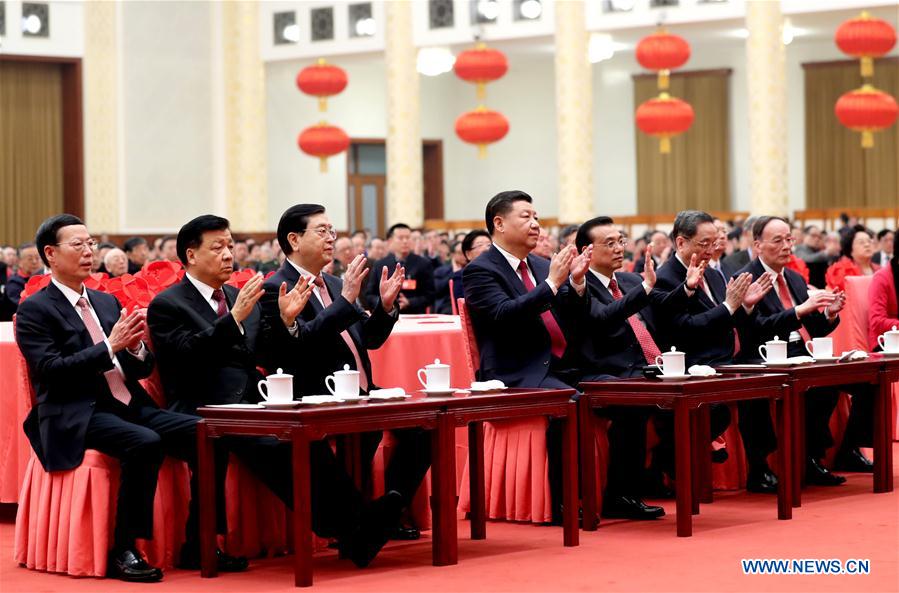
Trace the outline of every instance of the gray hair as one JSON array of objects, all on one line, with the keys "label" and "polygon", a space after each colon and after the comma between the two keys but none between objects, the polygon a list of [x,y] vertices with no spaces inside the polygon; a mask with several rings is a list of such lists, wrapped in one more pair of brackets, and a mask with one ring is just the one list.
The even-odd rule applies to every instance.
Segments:
[{"label": "gray hair", "polygon": [[675,219],[671,235],[671,240],[675,241],[677,237],[684,237],[687,239],[691,239],[696,235],[699,225],[705,223],[714,223],[713,217],[709,214],[703,211],[693,210],[685,210],[678,213]]}]

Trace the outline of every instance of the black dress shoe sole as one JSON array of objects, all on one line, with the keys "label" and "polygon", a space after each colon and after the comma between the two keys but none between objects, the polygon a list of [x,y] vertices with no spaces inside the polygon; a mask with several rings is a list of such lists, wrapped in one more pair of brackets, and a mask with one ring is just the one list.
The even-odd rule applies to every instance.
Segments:
[{"label": "black dress shoe sole", "polygon": [[421,536],[419,529],[405,528],[400,529],[395,529],[388,532],[388,536],[389,540],[400,541],[412,541],[419,540]]},{"label": "black dress shoe sole", "polygon": [[846,478],[842,476],[834,476],[833,479],[824,479],[806,480],[806,484],[810,485],[828,487],[834,487],[842,485],[846,482]]},{"label": "black dress shoe sole", "polygon": [[763,494],[777,494],[778,489],[776,485],[747,484],[745,489],[749,492]]},{"label": "black dress shoe sole", "polygon": [[107,572],[107,578],[117,579],[127,582],[149,583],[161,581],[163,578],[163,572],[158,569],[147,574],[133,575],[124,574],[114,569]]},{"label": "black dress shoe sole", "polygon": [[601,514],[601,518],[617,519],[640,520],[653,520],[664,517],[665,513],[663,509],[659,509],[659,511],[651,511],[639,513],[628,510],[603,510]]},{"label": "black dress shoe sole", "polygon": [[834,463],[834,471],[857,473],[873,473],[874,470],[873,463],[869,464],[864,464],[856,461],[842,462],[838,460]]}]

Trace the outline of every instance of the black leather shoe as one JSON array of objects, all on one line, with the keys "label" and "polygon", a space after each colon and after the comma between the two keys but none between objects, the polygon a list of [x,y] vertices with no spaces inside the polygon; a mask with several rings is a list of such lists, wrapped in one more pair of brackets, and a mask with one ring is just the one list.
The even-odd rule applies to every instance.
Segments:
[{"label": "black leather shoe", "polygon": [[850,472],[858,472],[873,473],[873,462],[866,457],[858,448],[845,450],[841,449],[834,461],[834,468],[839,471]]},{"label": "black leather shoe", "polygon": [[404,505],[402,496],[397,491],[391,491],[373,502],[368,510],[364,513],[360,523],[353,532],[342,538],[338,544],[341,556],[349,558],[357,567],[362,568],[367,567],[388,541],[388,533],[392,527],[397,525]]},{"label": "black leather shoe", "polygon": [[838,486],[842,484],[846,481],[846,477],[835,475],[813,458],[808,458],[806,463],[805,478],[806,483],[811,485],[828,486]]},{"label": "black leather shoe", "polygon": [[116,578],[124,581],[135,582],[157,582],[163,579],[163,574],[161,569],[148,565],[141,555],[135,550],[129,549],[117,553],[112,551],[109,556],[107,574],[108,578]]},{"label": "black leather shoe", "polygon": [[388,537],[390,540],[401,541],[412,541],[420,539],[420,529],[413,527],[409,527],[401,525],[396,525],[388,531]]},{"label": "black leather shoe", "polygon": [[778,481],[777,477],[766,464],[756,466],[751,466],[747,475],[746,490],[750,492],[768,494],[777,494]]},{"label": "black leather shoe", "polygon": [[646,505],[643,501],[636,497],[616,496],[606,496],[603,502],[602,516],[608,518],[619,518],[637,520],[650,520],[662,517],[666,514],[662,507]]},{"label": "black leather shoe", "polygon": [[[220,572],[241,572],[248,569],[248,560],[244,557],[236,557],[228,554],[219,549],[216,550],[217,570]],[[199,548],[195,545],[185,544],[182,548],[178,568],[186,570],[200,570],[201,566]]]}]

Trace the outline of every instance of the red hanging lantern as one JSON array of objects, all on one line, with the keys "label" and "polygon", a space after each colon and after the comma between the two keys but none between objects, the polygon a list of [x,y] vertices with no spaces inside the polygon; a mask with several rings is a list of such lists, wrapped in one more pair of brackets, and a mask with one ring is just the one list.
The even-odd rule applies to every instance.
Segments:
[{"label": "red hanging lantern", "polygon": [[455,130],[460,139],[468,143],[477,145],[479,150],[479,158],[485,158],[487,145],[501,140],[508,132],[510,127],[507,118],[499,112],[487,109],[482,106],[474,110],[461,115],[455,122]]},{"label": "red hanging lantern", "polygon": [[498,79],[505,75],[508,70],[508,61],[504,53],[498,50],[487,47],[483,42],[479,42],[475,49],[463,51],[458,55],[454,64],[454,71],[459,78],[477,84],[477,97],[479,101],[485,100],[485,84]]},{"label": "red hanging lantern", "polygon": [[646,134],[659,137],[660,141],[660,153],[667,154],[671,151],[670,138],[688,130],[693,122],[695,115],[692,106],[683,100],[669,96],[668,93],[663,92],[656,98],[650,99],[640,105],[636,111],[635,117],[638,128]]},{"label": "red hanging lantern", "polygon": [[345,151],[349,146],[349,137],[341,128],[322,122],[306,129],[299,135],[297,142],[300,149],[304,152],[320,159],[320,172],[327,172],[327,158]]},{"label": "red hanging lantern", "polygon": [[861,144],[863,148],[870,148],[874,146],[873,132],[885,129],[893,125],[899,115],[899,108],[895,99],[890,95],[875,88],[869,84],[865,84],[860,88],[843,94],[835,104],[835,113],[841,124],[846,127],[862,134]]},{"label": "red hanging lantern", "polygon": [[314,65],[306,67],[299,72],[296,78],[296,83],[300,90],[307,94],[318,97],[320,111],[327,111],[327,98],[340,93],[346,88],[348,81],[346,72],[337,66],[329,64],[322,58]]},{"label": "red hanging lantern", "polygon": [[670,34],[661,27],[658,31],[640,40],[636,48],[636,57],[639,63],[645,68],[658,71],[658,89],[664,90],[669,88],[669,78],[670,70],[680,67],[687,62],[691,54],[691,49],[686,40],[679,36]]},{"label": "red hanging lantern", "polygon": [[872,17],[864,10],[860,16],[846,21],[840,25],[835,34],[834,40],[839,49],[847,54],[861,59],[861,77],[873,77],[873,58],[880,57],[889,52],[896,43],[897,38],[895,29],[886,21]]}]

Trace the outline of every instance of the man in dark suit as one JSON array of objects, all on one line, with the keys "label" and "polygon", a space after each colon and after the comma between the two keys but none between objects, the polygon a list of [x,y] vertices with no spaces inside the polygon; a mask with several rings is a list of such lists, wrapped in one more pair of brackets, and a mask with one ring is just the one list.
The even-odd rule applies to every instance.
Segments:
[{"label": "man in dark suit", "polygon": [[[301,349],[280,358],[279,366],[295,376],[294,389],[296,397],[326,393],[325,377],[347,365],[360,373],[360,387],[365,393],[375,388],[368,350],[379,348],[387,339],[398,318],[397,304],[404,279],[404,268],[396,263],[390,270],[382,266],[377,279],[378,299],[369,315],[355,304],[369,273],[364,256],[358,255],[349,262],[342,280],[321,270],[332,260],[336,234],[323,206],[315,204],[298,204],[285,211],[279,222],[277,234],[279,243],[287,258],[283,265],[266,283],[262,304],[266,318],[276,320],[279,314],[277,300],[273,297],[281,284],[291,285],[307,280],[313,291],[310,301],[298,316]],[[396,516],[389,518],[389,535],[402,539],[417,539],[418,530],[395,527],[399,521],[399,512],[411,502],[430,465],[430,434],[417,428],[392,431],[399,442],[386,471],[386,490],[400,496]],[[381,432],[364,435],[364,458],[370,459],[374,454],[381,437]]]},{"label": "man in dark suit", "polygon": [[[649,249],[650,256],[656,268],[660,267],[667,259],[670,255],[671,249],[671,243],[669,238],[664,232],[657,230],[652,230],[647,235],[647,245]],[[637,274],[642,274],[645,268],[648,256],[644,252],[641,257],[635,263],[633,272]]]},{"label": "man in dark suit", "polygon": [[[645,366],[654,364],[660,350],[653,336],[656,331],[651,302],[658,299],[673,299],[674,303],[686,304],[688,297],[684,290],[675,290],[665,295],[653,289],[656,282],[655,266],[650,253],[651,247],[646,248],[645,280],[640,275],[618,271],[623,264],[626,240],[610,217],[597,217],[586,222],[579,228],[576,240],[577,247],[582,250],[588,245],[593,245],[590,271],[587,275],[587,285],[591,295],[590,312],[579,350],[584,381],[642,377]],[[650,415],[646,408],[620,408],[615,410],[609,435],[611,456],[604,511],[607,516],[622,516],[606,506],[610,504],[620,507],[641,506],[638,495],[642,482],[644,494],[665,497],[674,496],[662,481],[661,471],[673,474],[672,442],[665,438],[653,451],[653,470],[644,478],[645,442],[645,427]],[[713,441],[729,425],[729,412],[725,406],[714,407],[711,416]],[[671,424],[671,418],[657,418],[666,414],[656,412],[657,423]],[[694,278],[700,273],[699,266],[692,266],[687,275]]]},{"label": "man in dark suit", "polygon": [[[17,320],[17,341],[26,360],[37,399],[23,426],[45,471],[72,470],[81,463],[86,449],[96,449],[119,460],[121,467],[113,545],[108,568],[109,576],[131,581],[155,582],[163,578],[161,569],[147,565],[135,547],[135,538],[153,538],[153,505],[158,473],[165,454],[187,460],[196,473],[196,417],[159,409],[137,381],[151,373],[155,359],[141,340],[146,330],[146,314],[142,309],[127,313],[114,296],[85,288],[83,282],[90,274],[93,248],[96,244],[79,218],[64,213],[45,220],[37,231],[36,243],[41,258],[51,271],[52,279],[48,286],[20,304]],[[197,507],[192,503],[188,526],[197,525]]]},{"label": "man in dark suit", "polygon": [[734,272],[745,267],[754,256],[752,249],[752,226],[756,218],[755,216],[750,216],[745,221],[739,231],[739,248],[730,255],[721,260],[722,264],[722,269],[730,272],[729,277]]},{"label": "man in dark suit", "polygon": [[434,304],[435,289],[433,272],[434,266],[430,259],[412,253],[411,228],[404,223],[396,223],[388,229],[387,238],[390,252],[387,256],[373,264],[365,296],[366,305],[372,311],[376,308],[380,295],[380,281],[383,269],[394,270],[398,264],[403,267],[405,272],[401,293],[397,300],[400,313],[409,314],[421,314]]},{"label": "man in dark suit", "polygon": [[29,279],[34,275],[43,273],[42,269],[42,262],[38,253],[38,249],[34,243],[25,243],[18,248],[18,267],[15,273],[11,273],[7,279],[6,288],[6,297],[11,304],[14,312],[19,303],[20,297]]},{"label": "man in dark suit", "polygon": [[[741,328],[740,335],[741,343],[745,345],[738,359],[747,362],[759,362],[758,347],[775,336],[788,341],[788,356],[809,356],[804,343],[811,338],[828,336],[839,323],[839,313],[846,302],[843,292],[819,291],[810,296],[801,275],[785,267],[790,258],[793,241],[786,221],[777,217],[764,216],[757,220],[753,229],[755,240],[755,251],[760,256],[741,271],[752,274],[755,279],[764,276],[773,277],[774,289],[756,306],[756,314],[750,323]],[[828,424],[841,388],[817,388],[809,391],[806,397],[806,482],[819,485],[838,485],[844,482],[845,478],[833,474],[820,463],[827,448],[833,443]],[[872,471],[871,462],[861,454],[857,447],[871,445],[873,420],[873,394],[869,385],[853,385],[845,389],[853,394],[852,412],[842,447],[836,458],[836,468],[848,471]]]},{"label": "man in dark suit", "polygon": [[[148,321],[160,365],[160,373],[171,408],[188,413],[195,413],[197,407],[210,404],[254,403],[260,400],[256,385],[263,378],[256,366],[273,368],[299,348],[300,338],[297,317],[311,296],[311,286],[305,281],[275,285],[272,289],[276,312],[272,318],[264,318],[258,302],[264,292],[262,275],[257,273],[239,290],[225,284],[233,269],[232,240],[227,219],[204,214],[182,226],[177,238],[177,254],[187,270],[182,281],[159,294],[150,305]],[[358,543],[352,540],[360,520],[362,498],[338,464],[326,442],[311,443],[313,528],[322,536],[338,536],[354,561],[358,559]],[[269,437],[230,437],[217,453],[217,476],[223,484],[227,465],[227,448],[245,461],[248,467],[282,499],[289,508],[293,505],[290,445]],[[199,564],[199,551],[194,541],[182,549],[181,566],[191,568]],[[226,564],[233,570],[238,561],[246,568],[245,559],[232,559],[219,552],[219,565]]]},{"label": "man in dark suit", "polygon": [[[689,297],[684,307],[672,300],[654,304],[655,316],[658,321],[660,346],[666,350],[673,346],[685,352],[687,368],[696,364],[713,366],[732,363],[736,347],[735,329],[748,320],[755,306],[771,288],[770,279],[762,278],[753,283],[750,274],[740,274],[726,283],[718,272],[706,267],[715,250],[718,233],[711,216],[704,212],[688,210],[677,214],[672,232],[676,254],[659,270],[655,289],[667,293],[674,290],[686,291]],[[747,489],[754,492],[776,493],[776,478],[766,462],[767,455],[776,449],[776,438],[766,399],[738,402],[740,429],[748,459]],[[687,278],[688,266],[702,266],[703,272],[697,279]]]},{"label": "man in dark suit", "polygon": [[141,270],[149,258],[149,246],[146,240],[141,237],[132,237],[124,242],[123,249],[128,259],[128,264],[127,273],[134,274]]},{"label": "man in dark suit", "polygon": [[[569,342],[576,343],[575,332],[588,311],[589,301],[584,280],[592,248],[577,256],[575,246],[567,247],[548,260],[531,254],[538,241],[540,226],[529,195],[521,191],[505,191],[494,196],[487,204],[485,217],[487,229],[493,240],[493,245],[463,269],[464,292],[480,353],[480,380],[500,379],[509,387],[568,388],[577,384],[579,377],[575,348],[568,348]],[[561,428],[559,423],[551,421],[546,435],[554,518],[561,518]]]}]

